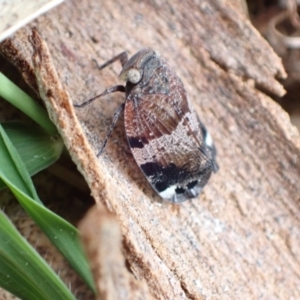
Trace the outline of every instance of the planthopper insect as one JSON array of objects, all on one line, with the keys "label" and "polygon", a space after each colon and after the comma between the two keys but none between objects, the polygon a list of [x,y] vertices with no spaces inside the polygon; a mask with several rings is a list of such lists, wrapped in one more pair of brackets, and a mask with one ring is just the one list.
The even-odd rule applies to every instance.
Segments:
[{"label": "planthopper insect", "polygon": [[155,191],[164,199],[173,203],[179,203],[198,196],[208,181],[212,173],[218,170],[216,159],[216,150],[211,136],[199,119],[192,106],[182,82],[171,69],[159,53],[150,48],[144,48],[128,59],[127,51],[120,54],[98,68],[102,69],[118,60],[121,60],[122,68],[119,78],[126,81],[126,85],[117,85],[107,89],[102,94],[74,107],[82,107],[105,95],[115,92],[125,92],[125,101],[116,112],[109,130],[98,155],[101,154],[114,127],[120,114],[124,111],[124,120],[126,133],[129,146],[136,162]]}]

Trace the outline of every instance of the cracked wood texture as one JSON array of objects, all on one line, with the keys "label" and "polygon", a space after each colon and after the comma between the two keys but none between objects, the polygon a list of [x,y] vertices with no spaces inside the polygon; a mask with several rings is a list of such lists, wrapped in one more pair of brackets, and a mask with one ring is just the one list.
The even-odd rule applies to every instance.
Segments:
[{"label": "cracked wood texture", "polygon": [[[300,299],[299,201],[300,195],[299,133],[291,124],[286,113],[260,90],[283,96],[284,90],[275,78],[286,76],[280,61],[267,43],[251,25],[238,5],[233,6],[232,1],[209,0],[167,1],[76,1],[67,1],[16,34],[14,38],[1,44],[1,52],[18,67],[30,86],[39,91],[61,133],[74,160],[90,185],[92,194],[100,208],[112,212],[120,226],[122,237],[122,252],[129,272],[133,273],[136,279],[146,284],[142,294],[146,299]],[[68,103],[69,95],[74,103],[80,103],[100,93],[106,88],[120,83],[117,76],[121,68],[118,63],[100,72],[96,67],[93,58],[102,63],[126,49],[131,55],[147,45],[159,50],[182,80],[200,117],[214,138],[218,152],[219,172],[213,176],[201,195],[197,198],[177,206],[162,202],[151,188],[135,163],[126,142],[123,120],[119,120],[103,154],[99,159],[95,157],[109,127],[114,112],[124,100],[124,94],[112,94],[82,109],[75,109]],[[34,26],[46,41],[56,69],[59,75],[60,83],[53,79],[36,61],[39,75],[34,75],[32,59],[33,49],[27,38]],[[114,292],[106,289],[102,299],[113,299]],[[120,290],[119,299],[134,299],[125,291]],[[40,64],[48,65],[41,54]],[[109,274],[106,264],[105,271],[94,273]],[[103,283],[112,281],[103,277]]]}]

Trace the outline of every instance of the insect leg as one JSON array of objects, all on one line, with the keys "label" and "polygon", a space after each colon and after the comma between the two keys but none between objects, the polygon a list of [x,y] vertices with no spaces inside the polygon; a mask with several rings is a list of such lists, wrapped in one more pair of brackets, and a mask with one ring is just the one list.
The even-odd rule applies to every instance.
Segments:
[{"label": "insect leg", "polygon": [[102,145],[97,155],[98,158],[102,153],[112,132],[114,128],[121,113],[124,111],[125,103],[122,103],[118,108],[114,115],[113,119],[108,132]]},{"label": "insect leg", "polygon": [[124,51],[103,64],[101,65],[99,65],[97,61],[94,59],[93,59],[96,64],[98,69],[101,70],[108,66],[109,65],[119,60],[120,60],[122,68],[128,60],[128,55],[126,51]]},{"label": "insect leg", "polygon": [[108,94],[115,92],[125,92],[125,87],[121,85],[117,85],[109,88],[105,90],[100,94],[80,104],[74,104],[74,107],[81,108],[91,103],[97,99]]}]

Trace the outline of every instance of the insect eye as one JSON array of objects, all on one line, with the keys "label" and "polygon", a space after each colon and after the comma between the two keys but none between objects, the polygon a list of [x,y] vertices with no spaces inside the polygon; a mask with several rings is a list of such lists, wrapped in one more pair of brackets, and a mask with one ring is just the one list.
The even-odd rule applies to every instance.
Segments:
[{"label": "insect eye", "polygon": [[133,68],[128,71],[127,76],[126,76],[128,81],[134,84],[138,83],[140,81],[141,77],[141,76],[140,72],[136,69]]},{"label": "insect eye", "polygon": [[158,50],[154,50],[155,54],[159,59],[161,55],[159,51]]}]

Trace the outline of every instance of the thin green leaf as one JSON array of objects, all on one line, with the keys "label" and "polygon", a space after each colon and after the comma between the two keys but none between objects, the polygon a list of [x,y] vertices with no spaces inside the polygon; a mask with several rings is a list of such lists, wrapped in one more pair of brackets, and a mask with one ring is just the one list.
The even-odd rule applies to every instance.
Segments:
[{"label": "thin green leaf", "polygon": [[17,296],[25,300],[42,300],[65,299],[75,300],[75,298],[67,287],[49,266],[31,246],[19,233],[1,210],[0,213],[0,286]]},{"label": "thin green leaf", "polygon": [[[7,122],[2,124],[3,128],[16,149],[25,165],[27,170],[31,176],[42,170],[46,168],[57,160],[60,156],[62,152],[64,146],[62,140],[59,136],[52,136],[48,134],[45,130],[40,127],[35,125],[22,122]],[[4,183],[0,181],[0,189],[5,187]]]},{"label": "thin green leaf", "polygon": [[0,72],[0,96],[7,101],[19,109],[27,115],[37,123],[49,133],[49,134],[54,135],[57,133],[57,129],[51,121],[45,109],[38,104],[30,97]]},{"label": "thin green leaf", "polygon": [[0,126],[0,178],[12,191],[22,206],[35,222],[42,230],[45,234],[60,251],[92,290],[95,291],[93,279],[85,256],[78,238],[79,234],[76,228],[43,206],[41,202],[34,198],[30,198],[31,192],[27,185],[29,180],[31,186],[32,184],[31,179],[24,165],[1,125]]},{"label": "thin green leaf", "polygon": [[0,170],[0,177],[8,186],[25,210],[51,241],[60,251],[66,258],[72,266],[84,280],[91,289],[95,291],[94,285],[89,266],[80,243],[78,230],[72,225],[37,202],[36,202],[7,180]]},{"label": "thin green leaf", "polygon": [[21,159],[16,150],[13,146],[10,140],[6,134],[3,128],[0,123],[0,168],[3,174],[4,174],[8,181],[13,182],[20,189],[25,193],[31,196],[32,198],[41,203],[35,189],[30,177]]}]

